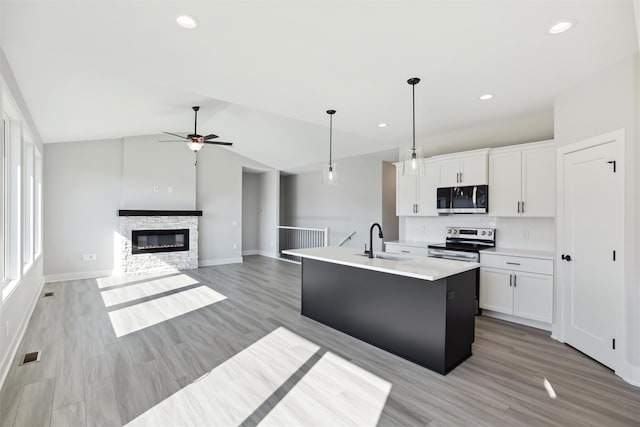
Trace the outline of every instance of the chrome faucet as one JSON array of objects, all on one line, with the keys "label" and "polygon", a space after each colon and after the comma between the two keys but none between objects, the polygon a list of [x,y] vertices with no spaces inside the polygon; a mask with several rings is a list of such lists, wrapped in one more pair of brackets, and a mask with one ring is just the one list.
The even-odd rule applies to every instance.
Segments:
[{"label": "chrome faucet", "polygon": [[369,248],[368,255],[370,259],[374,258],[373,247],[372,239],[373,229],[378,226],[379,234],[379,238],[383,239],[383,234],[381,226],[377,223],[373,223],[370,229],[370,233]]}]

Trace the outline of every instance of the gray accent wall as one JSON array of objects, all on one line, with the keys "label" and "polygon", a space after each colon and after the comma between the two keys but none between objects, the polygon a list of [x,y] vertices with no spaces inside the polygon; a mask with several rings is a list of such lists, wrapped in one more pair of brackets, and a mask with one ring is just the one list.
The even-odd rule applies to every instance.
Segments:
[{"label": "gray accent wall", "polygon": [[[193,179],[195,155],[189,151],[176,168],[173,179],[167,179],[166,184],[177,182],[176,175],[184,173],[184,191],[174,187],[174,193],[193,193],[184,197],[183,201],[194,200],[195,206],[172,204],[171,194],[167,192],[151,193],[163,195],[166,205],[159,200],[148,204],[142,203],[146,195],[137,200],[131,197],[136,192],[124,187],[131,185],[148,193],[150,182],[136,181],[124,172],[125,140],[89,141],[49,144],[45,145],[44,168],[44,232],[44,273],[49,281],[111,274],[114,267],[114,233],[118,232],[118,209],[123,209],[123,196],[127,194],[129,209],[199,209],[203,211],[199,226],[199,265],[211,265],[242,261],[242,167],[268,171],[267,167],[237,154],[231,150],[210,145],[198,152],[197,181]],[[149,155],[167,159],[175,149],[156,142],[155,150]],[[265,205],[276,210],[268,214],[277,216],[277,193],[275,187],[270,194],[265,196]],[[96,261],[83,261],[83,254],[96,254]],[[142,140],[157,141],[155,135]],[[167,153],[156,154],[164,149]],[[187,149],[178,143],[179,148]]]},{"label": "gray accent wall", "polygon": [[183,142],[158,142],[164,140],[177,139],[168,135],[150,135],[124,138],[123,149],[123,168],[122,207],[126,209],[187,210],[194,210],[196,203],[196,193],[195,189],[196,171],[195,164],[196,156]]},{"label": "gray accent wall", "polygon": [[[364,243],[369,241],[369,230],[372,223],[379,222],[383,227],[385,240],[396,240],[398,235],[397,217],[395,215],[395,170],[391,173],[389,167],[396,169],[377,157],[360,157],[351,159],[340,160],[339,164],[340,184],[336,186],[323,185],[320,170],[286,176],[282,178],[283,215],[284,225],[317,228],[329,227],[329,245],[336,245],[352,231],[357,231],[352,240],[344,245],[364,250]],[[374,250],[382,251],[382,241],[376,234],[374,240]],[[393,199],[393,211],[389,208]]]},{"label": "gray accent wall", "polygon": [[[114,240],[119,228],[117,212],[121,207],[123,177],[122,170],[123,139],[113,140],[51,144],[45,145],[43,178],[44,176],[44,270],[49,279],[64,278],[66,274],[72,273],[82,277],[110,273],[114,266]],[[83,254],[96,254],[96,261],[83,261]]]},{"label": "gray accent wall", "polygon": [[259,200],[258,175],[254,173],[245,173],[242,174],[242,250],[243,254],[251,254],[258,253],[259,245]]}]

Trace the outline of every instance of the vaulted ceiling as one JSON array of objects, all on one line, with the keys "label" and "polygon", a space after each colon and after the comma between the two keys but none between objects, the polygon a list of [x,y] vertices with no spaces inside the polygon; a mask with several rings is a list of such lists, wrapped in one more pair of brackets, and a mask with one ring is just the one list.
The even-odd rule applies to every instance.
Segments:
[{"label": "vaulted ceiling", "polygon": [[[336,157],[356,155],[411,144],[411,91],[406,78],[417,76],[423,80],[416,87],[417,132],[426,143],[426,136],[552,112],[554,96],[638,49],[632,1],[559,1],[507,0],[485,1],[266,0],[206,1],[3,1],[0,42],[44,142],[79,141],[192,130],[192,105],[202,105],[199,130],[235,142],[235,151],[270,166],[285,170],[324,160],[328,143],[328,107],[338,110],[334,120]],[[549,26],[562,19],[575,19],[575,28],[561,35],[548,35]],[[179,14],[193,15],[200,25],[194,30],[181,29],[174,21]],[[496,95],[490,102],[477,99],[486,92]]]}]

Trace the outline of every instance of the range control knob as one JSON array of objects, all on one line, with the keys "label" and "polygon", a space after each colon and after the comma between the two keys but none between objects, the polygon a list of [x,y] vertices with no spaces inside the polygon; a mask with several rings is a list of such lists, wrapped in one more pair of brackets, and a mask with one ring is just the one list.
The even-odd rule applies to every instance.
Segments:
[{"label": "range control knob", "polygon": [[483,234],[483,237],[486,233],[487,232],[483,230],[481,233],[482,236]]},{"label": "range control knob", "polygon": [[458,232],[458,230],[457,229],[453,229],[453,234],[457,234]]},{"label": "range control knob", "polygon": [[488,236],[490,236],[494,233],[492,231],[488,231]]},{"label": "range control knob", "polygon": [[449,229],[448,232],[448,234],[451,234],[452,233],[452,229]]}]

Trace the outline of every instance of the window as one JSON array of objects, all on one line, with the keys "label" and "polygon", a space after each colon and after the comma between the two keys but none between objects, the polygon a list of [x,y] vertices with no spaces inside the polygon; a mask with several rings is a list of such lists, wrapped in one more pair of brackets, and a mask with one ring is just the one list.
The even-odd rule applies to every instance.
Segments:
[{"label": "window", "polygon": [[35,182],[34,205],[34,255],[36,258],[41,254],[42,248],[42,156],[39,150],[35,147]]},{"label": "window", "polygon": [[8,216],[7,212],[8,206],[8,175],[7,171],[8,167],[9,127],[9,119],[3,114],[2,121],[2,138],[1,143],[0,184],[1,199],[0,202],[0,284],[4,284],[8,278],[8,244],[9,240],[6,234],[9,228],[7,224]]},{"label": "window", "polygon": [[22,219],[23,229],[23,273],[32,265],[34,257],[34,191],[35,187],[34,176],[34,144],[30,141],[26,139],[22,141],[23,149],[23,215]]}]

